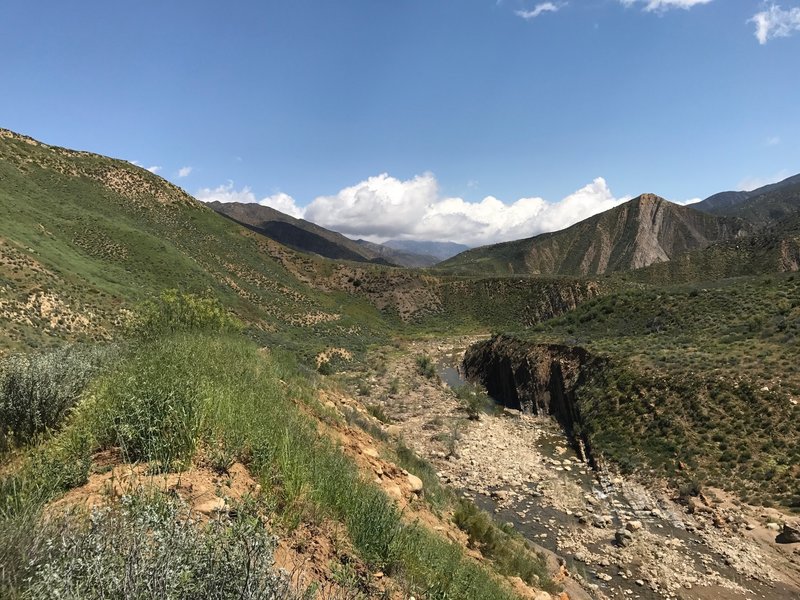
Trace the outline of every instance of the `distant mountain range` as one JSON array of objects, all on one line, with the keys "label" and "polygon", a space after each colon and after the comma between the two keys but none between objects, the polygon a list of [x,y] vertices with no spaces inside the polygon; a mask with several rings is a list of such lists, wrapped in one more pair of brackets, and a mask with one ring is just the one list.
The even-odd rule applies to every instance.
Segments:
[{"label": "distant mountain range", "polygon": [[800,173],[777,183],[768,185],[751,191],[728,191],[715,194],[696,204],[692,207],[716,215],[739,217],[749,222],[758,229],[775,224],[800,210]]},{"label": "distant mountain range", "polygon": [[672,257],[688,251],[706,247],[716,242],[746,235],[752,229],[749,224],[737,218],[713,215],[688,207],[674,204],[652,194],[644,194],[624,204],[589,218],[561,231],[543,234],[531,238],[487,246],[469,250],[441,263],[438,267],[449,272],[483,272],[499,274],[540,274],[585,276],[640,268],[655,263],[669,261]]},{"label": "distant mountain range", "polygon": [[341,234],[327,229],[306,220],[295,218],[269,207],[254,203],[229,203],[211,202],[207,205],[220,214],[246,227],[297,251],[313,253],[331,259],[373,263],[409,267],[429,267],[442,260],[431,253],[418,252],[400,247],[396,248],[361,240],[352,240]]},{"label": "distant mountain range", "polygon": [[411,253],[432,256],[440,260],[445,260],[469,249],[469,246],[452,242],[421,241],[409,240],[390,240],[383,243],[383,245],[393,249]]}]

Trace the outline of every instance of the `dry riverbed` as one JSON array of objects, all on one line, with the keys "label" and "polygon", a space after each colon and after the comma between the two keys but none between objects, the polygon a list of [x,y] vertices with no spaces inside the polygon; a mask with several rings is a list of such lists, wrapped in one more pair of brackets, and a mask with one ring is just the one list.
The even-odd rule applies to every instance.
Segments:
[{"label": "dry riverbed", "polygon": [[661,485],[646,487],[639,482],[608,473],[595,474],[572,450],[554,421],[505,410],[472,421],[453,393],[440,377],[427,378],[420,374],[415,358],[424,354],[436,361],[438,372],[452,385],[459,384],[453,368],[472,339],[461,338],[441,342],[414,342],[386,356],[382,368],[357,384],[365,404],[378,407],[390,419],[389,432],[398,436],[435,466],[441,478],[519,530],[525,537],[561,558],[571,577],[593,598],[617,598],[708,600],[740,600],[762,598],[785,600],[800,598],[800,544],[775,544],[776,527],[786,516],[776,511],[742,505],[718,490],[708,490],[689,507],[676,503],[670,490]]}]

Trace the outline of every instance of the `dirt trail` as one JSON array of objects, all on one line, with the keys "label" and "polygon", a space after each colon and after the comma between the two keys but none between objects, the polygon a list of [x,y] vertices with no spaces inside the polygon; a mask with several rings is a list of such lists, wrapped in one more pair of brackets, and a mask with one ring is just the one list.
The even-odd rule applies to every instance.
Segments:
[{"label": "dirt trail", "polygon": [[511,524],[532,541],[562,557],[573,578],[596,598],[619,598],[709,600],[720,598],[735,600],[763,598],[790,600],[800,599],[800,544],[780,545],[774,542],[775,532],[766,524],[779,522],[784,516],[774,511],[742,505],[714,490],[688,507],[677,504],[666,486],[648,487],[639,482],[610,474],[598,476],[574,454],[552,419],[526,416],[510,410],[471,421],[452,392],[439,378],[426,378],[419,374],[415,360],[418,355],[428,354],[439,364],[439,372],[454,386],[459,379],[451,367],[459,362],[461,353],[475,339],[461,338],[443,341],[412,343],[390,357],[383,373],[367,380],[369,400],[378,404],[393,421],[392,430],[420,455],[433,462],[441,478]]}]

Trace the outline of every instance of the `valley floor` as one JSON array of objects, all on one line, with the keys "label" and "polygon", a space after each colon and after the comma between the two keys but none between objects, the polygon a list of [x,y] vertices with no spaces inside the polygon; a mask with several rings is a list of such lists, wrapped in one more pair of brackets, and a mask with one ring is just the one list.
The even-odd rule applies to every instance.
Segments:
[{"label": "valley floor", "polygon": [[[554,563],[562,565],[560,578],[571,598],[616,599],[620,598],[706,600],[743,600],[754,598],[789,600],[800,597],[800,544],[775,544],[776,528],[787,517],[776,510],[742,504],[719,490],[707,489],[687,506],[676,502],[675,494],[662,483],[638,481],[611,473],[595,473],[574,453],[554,421],[503,409],[470,421],[464,407],[442,378],[455,387],[461,383],[455,369],[472,337],[411,343],[383,352],[373,362],[373,371],[350,379],[370,411],[390,424],[387,429],[435,466],[440,479],[507,523],[550,554]],[[417,362],[419,356],[429,356],[437,366],[439,376],[424,377]]]}]

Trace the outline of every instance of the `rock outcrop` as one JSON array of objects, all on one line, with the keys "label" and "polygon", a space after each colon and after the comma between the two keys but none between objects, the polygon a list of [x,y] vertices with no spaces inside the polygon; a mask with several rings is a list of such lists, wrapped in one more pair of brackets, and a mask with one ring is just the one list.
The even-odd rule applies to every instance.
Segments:
[{"label": "rock outcrop", "polygon": [[495,400],[507,407],[520,410],[529,414],[551,416],[557,420],[571,440],[579,454],[593,464],[590,445],[582,430],[581,414],[575,395],[576,388],[583,382],[589,369],[599,367],[602,360],[591,355],[581,347],[550,344],[533,344],[506,336],[501,335],[473,345],[467,350],[463,363],[465,376],[470,380],[481,383]]}]

